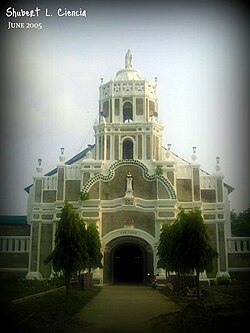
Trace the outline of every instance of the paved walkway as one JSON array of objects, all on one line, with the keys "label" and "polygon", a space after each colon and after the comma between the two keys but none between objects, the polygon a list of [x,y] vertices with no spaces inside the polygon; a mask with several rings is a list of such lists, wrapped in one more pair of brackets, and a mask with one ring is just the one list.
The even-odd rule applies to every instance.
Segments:
[{"label": "paved walkway", "polygon": [[109,286],[104,286],[101,292],[89,303],[80,311],[76,317],[80,320],[80,327],[84,328],[83,332],[92,333],[108,332],[109,333],[135,333],[143,332],[144,333],[153,332],[150,326],[150,319],[151,319],[165,313],[174,312],[180,310],[179,306],[162,294],[158,290],[154,290],[148,286],[135,286],[111,285]]}]

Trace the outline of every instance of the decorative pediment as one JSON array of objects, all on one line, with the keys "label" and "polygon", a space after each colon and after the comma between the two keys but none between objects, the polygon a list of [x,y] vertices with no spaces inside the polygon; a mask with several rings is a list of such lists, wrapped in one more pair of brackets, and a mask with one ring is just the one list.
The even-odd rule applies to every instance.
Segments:
[{"label": "decorative pediment", "polygon": [[[107,200],[111,200],[119,197],[123,197],[127,187],[128,183],[127,174],[132,172],[133,178],[133,197],[140,197],[146,199],[157,199],[157,188],[160,187],[166,191],[165,199],[176,199],[176,193],[172,185],[169,180],[160,174],[156,174],[150,175],[147,166],[140,161],[131,159],[129,160],[120,160],[111,165],[109,172],[107,176],[101,173],[93,177],[87,181],[82,190],[82,193],[87,193],[91,190],[92,186],[98,182],[100,182],[101,190],[101,199]],[[156,185],[158,181],[159,186]]]}]

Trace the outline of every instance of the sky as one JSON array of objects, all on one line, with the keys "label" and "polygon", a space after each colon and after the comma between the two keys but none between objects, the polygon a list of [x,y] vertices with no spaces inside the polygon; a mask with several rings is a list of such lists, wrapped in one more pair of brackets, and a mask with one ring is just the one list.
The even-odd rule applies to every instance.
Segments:
[{"label": "sky", "polygon": [[[249,157],[247,125],[249,121],[247,97],[248,45],[247,19],[243,8],[228,2],[213,2],[198,1],[191,5],[185,5],[177,1],[167,2],[128,1],[124,4],[116,1],[97,2],[93,1],[59,1],[49,2],[39,1],[7,1],[1,8],[1,45],[1,133],[0,137],[1,157],[0,214],[26,215],[28,194],[23,189],[31,184],[36,171],[37,159],[41,157],[44,174],[57,166],[61,147],[65,147],[65,153],[68,159],[95,142],[93,126],[98,114],[98,105],[100,78],[106,82],[115,77],[117,71],[124,68],[124,55],[130,48],[133,55],[133,67],[139,70],[146,79],[154,81],[157,76],[159,89],[159,118],[164,126],[163,145],[171,143],[173,152],[191,162],[192,147],[197,146],[197,157],[202,169],[212,174],[215,170],[216,156],[220,156],[221,171],[225,176],[224,181],[235,189],[230,196],[231,208],[239,212],[249,208]],[[6,17],[6,9],[10,7],[18,10],[40,8],[39,17]],[[71,10],[87,9],[87,17],[57,17],[57,11],[59,7]],[[41,23],[42,29],[13,28],[8,29],[10,23]],[[46,8],[52,17],[44,17]]]}]

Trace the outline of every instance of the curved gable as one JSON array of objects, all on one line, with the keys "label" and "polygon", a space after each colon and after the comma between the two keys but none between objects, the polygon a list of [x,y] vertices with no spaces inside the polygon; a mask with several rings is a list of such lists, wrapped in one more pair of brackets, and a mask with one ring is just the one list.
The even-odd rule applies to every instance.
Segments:
[{"label": "curved gable", "polygon": [[146,200],[156,200],[157,198],[164,199],[176,199],[176,193],[171,183],[164,176],[155,174],[153,175],[149,175],[147,167],[139,161],[133,160],[124,160],[113,163],[109,170],[109,174],[105,176],[101,173],[90,179],[83,187],[82,192],[89,193],[89,198],[96,198],[96,188],[98,187],[101,200],[111,200],[125,196],[126,186],[126,176],[128,172],[131,172],[133,179],[133,194],[135,197],[139,197]]}]

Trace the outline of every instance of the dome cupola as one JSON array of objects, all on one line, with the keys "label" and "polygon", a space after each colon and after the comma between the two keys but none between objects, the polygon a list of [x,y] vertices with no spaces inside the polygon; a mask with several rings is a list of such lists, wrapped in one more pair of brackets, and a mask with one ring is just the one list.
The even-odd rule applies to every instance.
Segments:
[{"label": "dome cupola", "polygon": [[132,68],[132,60],[133,60],[131,51],[129,49],[126,54],[125,57],[125,68],[120,70],[116,73],[116,79],[115,77],[114,81],[120,81],[137,80],[143,80],[141,73],[137,70]]}]

